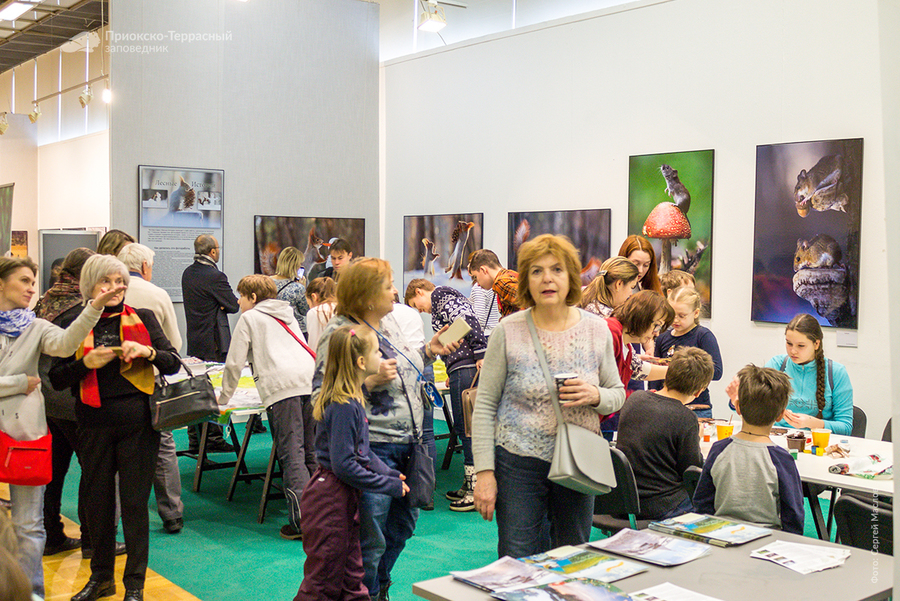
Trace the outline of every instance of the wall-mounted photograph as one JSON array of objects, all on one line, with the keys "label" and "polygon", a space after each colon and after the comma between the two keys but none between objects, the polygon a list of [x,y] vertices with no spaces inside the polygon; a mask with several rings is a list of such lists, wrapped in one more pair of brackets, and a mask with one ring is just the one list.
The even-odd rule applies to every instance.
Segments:
[{"label": "wall-mounted photograph", "polygon": [[597,274],[601,265],[610,255],[610,229],[611,209],[589,209],[584,210],[514,212],[508,214],[508,268],[515,270],[517,265],[517,256],[519,247],[528,240],[542,234],[564,235],[570,239],[573,244],[579,251],[579,257],[582,264],[582,284],[586,286]]},{"label": "wall-mounted photograph", "polygon": [[757,146],[757,154],[753,278],[751,320],[787,324],[798,312],[811,314],[824,326],[857,329],[858,311],[860,244],[860,212],[862,185],[863,139],[852,139],[791,143]]},{"label": "wall-mounted photograph", "polygon": [[256,215],[254,219],[254,235],[255,243],[254,272],[274,276],[278,256],[285,247],[293,246],[304,253],[303,271],[306,277],[314,277],[320,272],[330,266],[329,250],[331,242],[336,238],[340,238],[349,243],[354,257],[365,255],[365,220],[354,218],[264,216]]},{"label": "wall-mounted photograph", "polygon": [[12,206],[13,200],[14,184],[0,185],[0,256],[5,256],[6,253],[10,251],[11,246],[12,218]]},{"label": "wall-mounted photograph", "polygon": [[409,216],[404,216],[404,258],[401,297],[411,279],[422,278],[430,280],[437,286],[450,286],[468,296],[472,283],[467,270],[468,254],[483,247],[483,213],[477,214],[460,214]]},{"label": "wall-mounted photograph", "polygon": [[683,270],[693,275],[707,313],[711,316],[712,232],[713,215],[714,149],[705,150],[629,156],[629,183],[628,234],[641,235],[649,240],[655,251],[660,275],[675,269]]},{"label": "wall-mounted photograph", "polygon": [[222,229],[222,204],[224,172],[220,170],[200,169],[184,169],[148,166],[139,166],[141,220],[141,227],[168,227]]}]

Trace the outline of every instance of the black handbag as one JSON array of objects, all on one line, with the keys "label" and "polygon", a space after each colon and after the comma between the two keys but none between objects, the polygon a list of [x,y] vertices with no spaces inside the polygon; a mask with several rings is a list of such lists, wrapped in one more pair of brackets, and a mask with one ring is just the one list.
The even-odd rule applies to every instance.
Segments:
[{"label": "black handbag", "polygon": [[170,383],[160,375],[153,394],[149,398],[152,427],[158,431],[169,431],[183,427],[197,424],[218,417],[221,413],[213,386],[208,375],[196,376],[182,359],[178,357],[188,374],[188,379]]}]

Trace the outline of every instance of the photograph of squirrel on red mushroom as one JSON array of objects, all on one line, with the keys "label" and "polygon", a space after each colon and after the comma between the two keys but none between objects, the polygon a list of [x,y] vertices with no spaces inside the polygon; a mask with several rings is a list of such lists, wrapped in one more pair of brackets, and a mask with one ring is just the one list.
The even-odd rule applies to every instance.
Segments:
[{"label": "photograph of squirrel on red mushroom", "polygon": [[603,262],[610,257],[610,233],[611,209],[590,209],[586,210],[514,212],[508,213],[509,236],[508,241],[508,264],[510,269],[516,269],[518,248],[527,241],[543,234],[565,235],[579,251],[579,257],[582,264],[581,280],[583,286],[587,286],[597,275]]},{"label": "photograph of squirrel on red mushroom", "polygon": [[682,270],[693,275],[707,316],[711,316],[711,282],[714,150],[693,151],[629,156],[629,180],[628,235],[641,235],[653,245],[659,276],[673,270]]},{"label": "photograph of squirrel on red mushroom", "polygon": [[751,320],[787,324],[798,312],[813,315],[822,326],[857,329],[860,250],[860,215],[863,139],[848,139],[757,146],[757,157],[753,275]]},{"label": "photograph of squirrel on red mushroom", "polygon": [[450,286],[468,297],[472,287],[472,280],[468,273],[469,253],[482,248],[483,242],[482,230],[483,214],[453,214],[404,217],[404,240],[403,291],[411,280],[422,277],[438,286]]}]

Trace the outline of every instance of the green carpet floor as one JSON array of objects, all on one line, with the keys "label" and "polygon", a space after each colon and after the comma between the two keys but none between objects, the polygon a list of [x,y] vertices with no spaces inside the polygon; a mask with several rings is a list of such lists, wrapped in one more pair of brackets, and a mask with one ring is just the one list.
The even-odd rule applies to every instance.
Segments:
[{"label": "green carpet floor", "polygon": [[[279,536],[279,528],[288,521],[284,500],[270,501],[264,525],[256,523],[256,516],[262,485],[260,481],[239,484],[232,502],[225,500],[232,470],[205,472],[200,493],[192,492],[193,461],[181,457],[185,528],[175,536],[164,532],[151,494],[150,549],[150,568],[204,601],[289,600],[293,598],[302,579],[304,556],[301,541],[286,541]],[[462,513],[450,511],[442,492],[458,487],[462,480],[462,456],[457,455],[448,471],[437,470],[436,511],[421,513],[415,535],[408,543],[393,572],[394,584],[390,591],[392,601],[413,600],[412,583],[444,575],[451,569],[469,569],[482,566],[496,559],[496,523],[483,521],[476,512]],[[247,462],[251,471],[263,471],[272,443],[269,433],[252,436]],[[76,520],[78,464],[72,466],[65,487],[62,513]],[[174,433],[179,449],[187,446],[186,430]],[[808,510],[805,535],[815,537],[815,532]],[[439,461],[443,456],[446,441],[438,441]],[[443,421],[435,421],[437,433],[447,430]],[[239,435],[243,436],[243,426],[238,426]],[[596,538],[603,538],[595,529]]]}]

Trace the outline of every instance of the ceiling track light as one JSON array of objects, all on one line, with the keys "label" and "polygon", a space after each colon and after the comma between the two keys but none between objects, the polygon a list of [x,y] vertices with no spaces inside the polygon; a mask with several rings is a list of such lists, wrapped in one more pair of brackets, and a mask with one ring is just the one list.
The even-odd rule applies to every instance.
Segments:
[{"label": "ceiling track light", "polygon": [[9,127],[9,123],[7,117],[7,112],[2,112],[0,115],[0,135],[6,134],[5,133]]},{"label": "ceiling track light", "polygon": [[423,5],[424,10],[420,13],[418,29],[421,31],[432,32],[438,32],[446,26],[446,18],[443,7],[438,6],[437,1],[426,0]]},{"label": "ceiling track light", "polygon": [[83,92],[79,96],[79,101],[82,108],[86,108],[91,101],[93,97],[92,87],[88,84],[85,88]]},{"label": "ceiling track light", "polygon": [[108,104],[112,101],[112,94],[107,81],[107,84],[102,93],[101,97],[103,102]]},{"label": "ceiling track light", "polygon": [[29,119],[31,123],[35,123],[40,117],[42,113],[39,105],[36,101],[33,104],[33,111],[28,114]]}]

